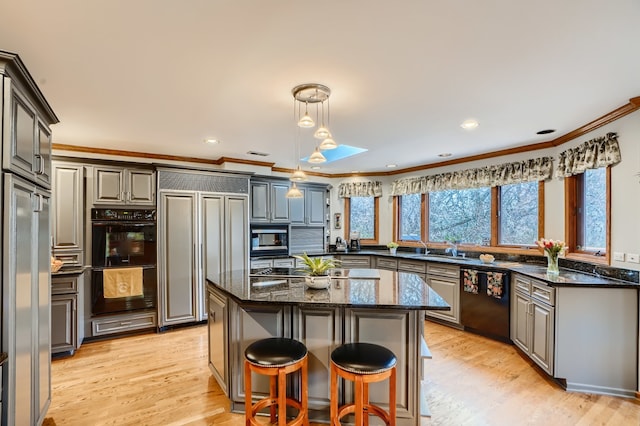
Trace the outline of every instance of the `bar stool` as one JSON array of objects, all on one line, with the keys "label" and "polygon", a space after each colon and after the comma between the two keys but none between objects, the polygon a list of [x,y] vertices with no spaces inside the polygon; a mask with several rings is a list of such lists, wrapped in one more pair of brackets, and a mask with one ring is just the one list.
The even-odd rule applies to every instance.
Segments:
[{"label": "bar stool", "polygon": [[[245,366],[244,370],[245,388],[245,415],[246,425],[260,425],[255,417],[259,411],[266,407],[270,407],[270,423],[276,423],[276,405],[277,409],[278,426],[296,426],[301,424],[308,425],[308,404],[307,349],[305,345],[298,341],[287,338],[267,338],[252,343],[245,349]],[[269,397],[260,400],[252,404],[251,372],[270,376],[270,392]],[[301,397],[300,401],[286,396],[286,375],[301,370]],[[286,412],[287,404],[298,409],[298,415],[287,424]]]},{"label": "bar stool", "polygon": [[[350,413],[355,413],[355,425],[362,425],[367,426],[370,414],[380,417],[386,425],[395,426],[396,422],[396,358],[393,352],[382,346],[369,343],[349,343],[336,348],[331,355],[331,386],[330,421],[332,426],[339,426],[341,418]],[[382,381],[389,378],[389,412],[385,411],[380,407],[369,402],[369,384]],[[354,382],[355,392],[355,401],[351,404],[346,404],[338,408],[338,376]]]}]

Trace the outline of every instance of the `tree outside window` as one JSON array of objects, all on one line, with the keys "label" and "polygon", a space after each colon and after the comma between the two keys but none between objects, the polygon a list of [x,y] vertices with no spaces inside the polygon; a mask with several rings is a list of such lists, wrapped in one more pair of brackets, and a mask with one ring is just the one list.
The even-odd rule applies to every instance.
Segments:
[{"label": "tree outside window", "polygon": [[376,218],[375,197],[351,197],[349,200],[349,232],[356,231],[360,231],[360,238],[364,240],[373,240],[377,239],[376,232]]},{"label": "tree outside window", "polygon": [[606,175],[606,168],[599,168],[597,169],[588,169],[583,174],[578,176],[577,219],[578,232],[577,233],[577,244],[582,251],[599,251],[603,252],[606,248],[607,218],[606,208],[607,204]]},{"label": "tree outside window", "polygon": [[500,186],[499,190],[500,194],[499,213],[499,244],[504,245],[524,245],[531,246],[538,238],[538,226],[539,216],[538,207],[539,203],[538,194],[538,182],[527,182]]},{"label": "tree outside window", "polygon": [[484,244],[491,239],[491,188],[477,188],[478,189],[436,191],[429,193],[429,241],[456,241],[473,244]]},{"label": "tree outside window", "polygon": [[422,225],[423,221],[422,214],[422,194],[409,194],[405,195],[399,196],[398,202],[399,216],[398,214],[399,226],[398,239],[402,241],[420,241],[422,237]]}]

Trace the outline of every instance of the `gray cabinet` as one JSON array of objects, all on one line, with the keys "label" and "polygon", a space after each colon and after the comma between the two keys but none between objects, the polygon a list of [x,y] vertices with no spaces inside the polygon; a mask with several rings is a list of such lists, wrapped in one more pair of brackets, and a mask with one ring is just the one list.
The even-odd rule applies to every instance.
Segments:
[{"label": "gray cabinet", "polygon": [[290,210],[290,220],[292,225],[321,226],[326,226],[326,187],[321,187],[298,185],[299,189],[303,194],[303,198],[289,199]]},{"label": "gray cabinet", "polygon": [[206,298],[204,292],[205,279],[224,271],[246,269],[248,265],[248,223],[247,219],[248,199],[246,195],[218,194],[193,191],[170,191],[162,190],[160,194],[159,230],[160,242],[159,256],[160,274],[160,326],[206,320]]},{"label": "gray cabinet", "polygon": [[156,195],[155,171],[150,169],[125,168],[119,167],[97,165],[93,167],[93,180],[94,184],[93,193],[93,205],[156,205]]},{"label": "gray cabinet", "polygon": [[228,395],[228,369],[227,365],[228,361],[228,318],[227,299],[224,295],[220,294],[209,287],[208,302],[208,355],[209,367],[219,385],[225,394]]},{"label": "gray cabinet", "polygon": [[82,317],[82,311],[84,278],[84,274],[80,273],[78,274],[59,275],[51,277],[51,351],[52,355],[62,353],[73,353],[81,346],[83,327],[78,326],[78,319]]},{"label": "gray cabinet", "polygon": [[449,311],[426,311],[427,316],[440,319],[456,325],[460,325],[460,270],[458,266],[452,265],[446,265],[435,263],[427,263],[427,271],[426,280],[427,284],[447,302],[451,308]]},{"label": "gray cabinet", "polygon": [[555,318],[555,289],[540,281],[528,278],[519,274],[515,274],[512,284],[511,317],[511,340],[547,373],[553,375],[554,371]]},{"label": "gray cabinet", "polygon": [[6,73],[2,79],[3,109],[3,115],[6,121],[2,131],[3,147],[3,157],[2,164],[3,168],[38,184],[46,188],[50,188],[51,168],[51,133],[47,124],[57,122],[50,110],[38,108],[36,99],[28,95],[26,89],[18,76],[9,77]]},{"label": "gray cabinet", "polygon": [[65,266],[83,266],[84,228],[84,168],[83,164],[54,161],[52,169],[52,229],[53,255],[58,259],[63,261]]},{"label": "gray cabinet", "polygon": [[5,252],[2,265],[3,271],[2,350],[8,353],[7,368],[4,379],[3,424],[40,424],[50,402],[50,295],[50,253],[49,244],[50,196],[33,184],[11,174],[4,174],[4,198]]},{"label": "gray cabinet", "polygon": [[[230,329],[230,346],[229,351],[231,358],[231,372],[237,376],[230,378],[231,383],[238,384],[230,390],[229,397],[234,403],[244,404],[245,393],[243,376],[244,352],[248,345],[259,339],[274,337],[291,337],[291,307],[280,305],[258,304],[239,305],[234,302],[230,302],[230,322],[234,325]],[[253,375],[252,380],[252,395],[257,398],[267,397],[269,393],[269,378],[262,375]]]},{"label": "gray cabinet", "polygon": [[290,221],[289,200],[286,196],[290,186],[288,181],[252,180],[250,186],[251,190],[250,195],[250,221],[258,223],[287,223]]},{"label": "gray cabinet", "polygon": [[362,255],[336,255],[336,259],[340,260],[340,267],[345,268],[371,268],[371,260],[370,256]]}]

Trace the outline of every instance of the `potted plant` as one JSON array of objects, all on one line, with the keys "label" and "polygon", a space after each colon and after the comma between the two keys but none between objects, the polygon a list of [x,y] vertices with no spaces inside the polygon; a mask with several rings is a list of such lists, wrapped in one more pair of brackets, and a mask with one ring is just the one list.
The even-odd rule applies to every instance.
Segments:
[{"label": "potted plant", "polygon": [[387,243],[387,247],[392,255],[395,255],[398,247],[399,247],[399,244],[395,242],[392,241],[392,242]]},{"label": "potted plant", "polygon": [[312,258],[305,253],[301,256],[296,255],[292,256],[301,260],[304,266],[298,269],[306,273],[305,281],[308,286],[312,288],[326,288],[329,286],[330,282],[329,270],[335,268],[341,261],[331,258],[316,257]]}]

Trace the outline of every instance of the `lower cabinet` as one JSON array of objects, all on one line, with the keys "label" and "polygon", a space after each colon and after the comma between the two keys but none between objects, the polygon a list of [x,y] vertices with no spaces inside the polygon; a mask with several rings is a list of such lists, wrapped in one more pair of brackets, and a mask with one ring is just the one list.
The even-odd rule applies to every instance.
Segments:
[{"label": "lower cabinet", "polygon": [[98,317],[91,321],[92,327],[92,337],[101,336],[119,333],[124,333],[156,328],[157,324],[157,316],[155,311],[143,311],[141,312],[118,315],[110,315],[102,318]]},{"label": "lower cabinet", "polygon": [[371,261],[370,256],[362,255],[337,255],[336,258],[342,262],[338,265],[343,268],[371,268]]},{"label": "lower cabinet", "polygon": [[82,293],[84,280],[84,276],[81,272],[80,274],[52,276],[51,283],[51,355],[66,353],[72,354],[80,347],[82,340],[81,332],[82,328],[78,326],[78,318],[83,316],[79,314],[78,309],[82,304],[78,302],[84,299],[78,295]]},{"label": "lower cabinet", "polygon": [[209,287],[208,298],[208,330],[209,350],[208,355],[209,367],[218,383],[225,394],[229,396],[228,381],[228,370],[227,365],[228,359],[228,343],[227,329],[228,319],[227,298],[219,293],[213,291]]},{"label": "lower cabinet", "polygon": [[460,325],[460,269],[458,266],[437,264],[438,263],[427,263],[426,283],[447,302],[452,308],[448,311],[425,311],[428,317],[436,318],[456,325]]},{"label": "lower cabinet", "polygon": [[543,282],[531,279],[515,273],[512,283],[511,316],[511,340],[547,373],[553,376],[554,372],[555,313],[555,289],[548,286]]}]

